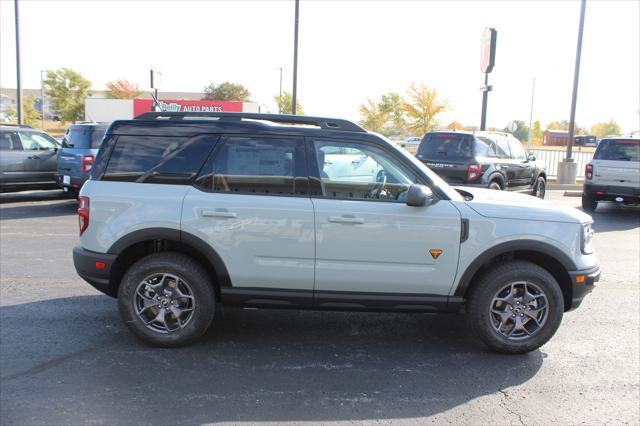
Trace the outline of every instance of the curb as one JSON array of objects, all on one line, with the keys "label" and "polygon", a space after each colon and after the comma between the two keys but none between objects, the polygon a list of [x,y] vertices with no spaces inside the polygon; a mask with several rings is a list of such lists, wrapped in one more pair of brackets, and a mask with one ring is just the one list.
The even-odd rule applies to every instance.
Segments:
[{"label": "curb", "polygon": [[582,192],[580,191],[565,191],[563,195],[566,197],[580,197],[582,196]]}]

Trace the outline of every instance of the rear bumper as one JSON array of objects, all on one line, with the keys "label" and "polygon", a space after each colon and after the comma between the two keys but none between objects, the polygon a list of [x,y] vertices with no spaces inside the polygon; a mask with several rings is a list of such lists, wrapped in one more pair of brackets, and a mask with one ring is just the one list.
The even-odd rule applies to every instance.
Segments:
[{"label": "rear bumper", "polygon": [[571,279],[573,291],[572,294],[572,301],[570,310],[576,309],[582,302],[585,296],[591,292],[595,287],[595,283],[599,281],[601,273],[601,269],[599,265],[585,270],[571,271],[569,273]]},{"label": "rear bumper", "polygon": [[583,184],[583,196],[587,196],[591,198],[595,201],[608,201],[629,204],[640,204],[640,187],[636,187],[604,185],[600,185],[588,183]]},{"label": "rear bumper", "polygon": [[70,176],[70,181],[67,185],[63,181],[63,176],[66,176],[62,173],[58,173],[55,177],[56,184],[61,188],[69,190],[78,191],[82,188],[83,184],[88,180],[89,176],[80,176],[82,177],[74,176]]},{"label": "rear bumper", "polygon": [[[89,251],[80,246],[73,247],[73,260],[76,271],[78,275],[99,291],[113,297],[116,297],[115,287],[111,284],[111,269],[116,259],[117,255],[100,253]],[[97,265],[102,266],[104,263],[104,267],[99,267]]]}]

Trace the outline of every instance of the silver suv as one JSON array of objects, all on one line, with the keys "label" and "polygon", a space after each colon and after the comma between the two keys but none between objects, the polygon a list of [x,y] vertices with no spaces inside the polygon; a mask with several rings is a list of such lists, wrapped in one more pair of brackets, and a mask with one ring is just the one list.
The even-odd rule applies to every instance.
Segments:
[{"label": "silver suv", "polygon": [[312,117],[234,113],[176,113],[156,112],[113,123],[107,131],[88,181],[81,190],[78,208],[81,244],[73,249],[74,264],[80,276],[101,291],[118,299],[122,319],[138,337],[153,345],[168,347],[193,343],[210,327],[216,310],[225,305],[266,308],[416,312],[466,312],[472,328],[493,351],[524,354],[548,342],[559,326],[564,312],[577,307],[601,276],[592,245],[591,217],[575,209],[564,209],[532,197],[477,188],[453,189],[418,160],[379,135],[369,133],[350,121]]}]

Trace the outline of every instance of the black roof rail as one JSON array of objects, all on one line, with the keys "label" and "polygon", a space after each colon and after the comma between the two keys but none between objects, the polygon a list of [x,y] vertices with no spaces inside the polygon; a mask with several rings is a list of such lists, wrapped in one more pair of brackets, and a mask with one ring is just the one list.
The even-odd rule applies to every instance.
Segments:
[{"label": "black roof rail", "polygon": [[161,112],[150,112],[144,113],[135,117],[136,120],[144,120],[167,119],[173,120],[195,118],[217,118],[221,120],[234,120],[239,121],[243,119],[269,121],[278,123],[295,124],[314,125],[326,130],[335,130],[353,132],[367,132],[362,127],[348,120],[307,116],[297,115],[273,114],[233,112]]}]

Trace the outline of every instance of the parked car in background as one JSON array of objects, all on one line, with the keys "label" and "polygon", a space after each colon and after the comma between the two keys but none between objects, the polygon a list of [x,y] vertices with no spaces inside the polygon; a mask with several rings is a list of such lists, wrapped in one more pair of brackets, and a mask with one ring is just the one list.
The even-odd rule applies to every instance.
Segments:
[{"label": "parked car in background", "polygon": [[536,160],[535,156],[527,154],[521,143],[510,134],[495,132],[464,132],[439,131],[426,133],[420,145],[416,157],[428,166],[450,184],[483,187],[498,190],[509,190],[528,191],[539,198],[544,198],[546,189],[546,163]]},{"label": "parked car in background", "polygon": [[100,291],[117,298],[121,317],[130,330],[149,344],[168,348],[193,343],[216,321],[215,311],[224,305],[263,308],[414,312],[466,312],[470,326],[493,351],[524,354],[548,342],[559,327],[564,313],[577,307],[599,279],[600,271],[592,244],[591,217],[580,211],[523,195],[476,188],[454,189],[407,152],[350,121],[318,117],[240,113],[151,112],[130,120],[113,121],[105,136],[89,180],[81,190],[78,207],[80,243],[72,252],[77,273]]},{"label": "parked car in background", "polygon": [[84,183],[89,177],[96,156],[108,125],[104,123],[85,123],[70,126],[67,130],[64,137],[64,143],[58,154],[58,166],[56,179],[60,187],[67,192],[71,192],[76,196]]},{"label": "parked car in background", "polygon": [[418,137],[410,137],[406,139],[399,142],[398,143],[400,147],[405,148],[409,147],[413,147],[417,148],[421,142],[422,138]]},{"label": "parked car in background", "polygon": [[592,212],[596,209],[599,202],[611,202],[636,205],[640,204],[640,138],[615,137],[601,140],[592,160],[585,166],[585,177],[582,196],[582,206],[584,210]]},{"label": "parked car in background", "polygon": [[581,135],[579,136],[575,136],[574,140],[576,146],[595,147],[597,146],[597,140],[596,136],[590,135]]},{"label": "parked car in background", "polygon": [[44,190],[57,188],[55,177],[57,166],[57,153],[60,147],[59,143],[52,137],[43,131],[26,126],[2,124],[0,128],[0,192],[12,192],[26,190]]}]

